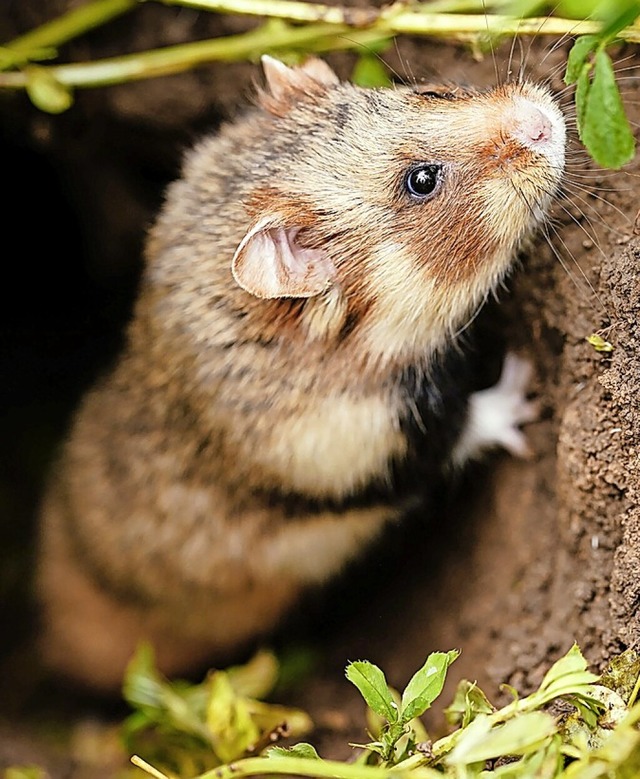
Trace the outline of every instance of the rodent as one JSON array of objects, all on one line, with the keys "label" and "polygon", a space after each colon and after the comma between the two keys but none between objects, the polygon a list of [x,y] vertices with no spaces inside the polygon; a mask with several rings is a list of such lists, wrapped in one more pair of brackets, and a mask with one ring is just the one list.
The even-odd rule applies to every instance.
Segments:
[{"label": "rodent", "polygon": [[523,82],[481,91],[410,86],[371,90],[340,81],[326,63],[314,57],[295,69],[264,56],[265,85],[255,106],[199,143],[186,155],[182,176],[172,184],[146,245],[146,268],[124,351],[113,368],[84,399],[53,473],[43,504],[37,587],[42,609],[42,648],[46,661],[61,673],[93,688],[115,690],[140,638],[151,640],[164,673],[182,674],[195,664],[211,662],[271,630],[306,588],[327,580],[420,497],[431,477],[497,443],[521,454],[526,445],[519,425],[533,416],[523,393],[528,369],[510,356],[498,386],[471,394],[464,379],[465,355],[456,335],[510,269],[521,243],[543,219],[563,175],[565,136],[563,115],[545,87]]}]

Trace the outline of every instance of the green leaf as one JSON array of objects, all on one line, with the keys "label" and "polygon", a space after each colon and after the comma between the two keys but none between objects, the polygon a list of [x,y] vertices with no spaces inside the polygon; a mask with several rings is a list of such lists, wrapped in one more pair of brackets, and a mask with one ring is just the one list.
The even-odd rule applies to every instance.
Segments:
[{"label": "green leaf", "polygon": [[577,81],[575,97],[576,111],[576,120],[578,132],[582,140],[582,128],[584,127],[585,117],[589,94],[591,86],[590,74],[592,67],[592,63],[586,62],[582,67]]},{"label": "green leaf", "polygon": [[245,665],[232,667],[225,670],[229,680],[237,695],[254,698],[263,698],[271,692],[278,678],[278,663],[273,653],[266,650],[260,650]]},{"label": "green leaf", "polygon": [[272,736],[280,737],[284,726],[293,738],[304,736],[313,727],[310,718],[300,710],[264,703],[241,694],[236,687],[254,690],[265,689],[273,678],[272,660],[263,653],[242,668],[234,668],[227,672],[211,672],[201,684],[165,680],[156,669],[152,649],[147,645],[141,645],[130,663],[125,676],[124,695],[135,711],[126,720],[121,732],[128,751],[141,754],[172,777],[185,777],[197,775],[239,757],[254,744],[272,742]]},{"label": "green leaf", "polygon": [[[383,757],[385,753],[385,746],[381,741],[377,741],[375,742],[370,742],[365,744],[355,743],[350,743],[351,747],[375,753]],[[366,763],[366,756],[364,761]]]},{"label": "green leaf", "polygon": [[411,679],[403,692],[401,706],[401,721],[405,723],[416,717],[420,716],[427,710],[442,691],[449,666],[456,660],[460,653],[456,650],[452,650],[446,653],[438,652],[430,654],[422,668],[417,671]]},{"label": "green leaf", "polygon": [[593,78],[586,100],[586,105],[583,110],[578,109],[581,116],[580,129],[581,139],[597,163],[604,167],[618,169],[633,158],[635,151],[635,141],[627,119],[616,82],[612,64],[608,55],[602,48],[596,52]]},{"label": "green leaf", "polygon": [[286,706],[268,703],[251,699],[245,699],[253,721],[262,733],[271,733],[285,722],[289,735],[294,738],[301,737],[309,733],[313,728],[313,722],[307,713],[299,709]]},{"label": "green leaf", "polygon": [[123,696],[130,705],[145,715],[148,724],[170,725],[174,728],[198,737],[205,741],[209,741],[209,734],[196,709],[188,699],[188,690],[177,683],[170,683],[159,674],[155,667],[154,654],[150,645],[142,643],[126,669],[123,687]]},{"label": "green leaf", "polygon": [[448,723],[454,725],[464,728],[468,725],[480,714],[489,714],[493,712],[494,708],[491,704],[482,690],[477,685],[466,680],[461,680],[458,685],[452,702],[449,707],[445,710],[445,715]]},{"label": "green leaf", "polygon": [[537,711],[522,714],[492,729],[488,717],[483,715],[477,718],[466,730],[446,760],[451,765],[461,766],[507,755],[523,755],[536,749],[557,732],[555,720],[550,714]]},{"label": "green leaf", "polygon": [[46,779],[47,773],[42,767],[34,765],[29,765],[27,766],[10,766],[5,769],[4,774],[4,779]]},{"label": "green leaf", "polygon": [[277,746],[270,747],[266,752],[267,757],[295,757],[309,759],[321,759],[313,745],[303,742],[288,748]]},{"label": "green leaf", "polygon": [[560,0],[555,7],[555,9],[558,15],[576,19],[585,19],[591,17],[595,12],[599,5],[601,5],[601,0]]},{"label": "green leaf", "polygon": [[370,54],[363,54],[358,58],[352,72],[351,79],[353,83],[359,86],[368,88],[387,87],[391,85],[392,81],[385,63],[377,56]]},{"label": "green leaf", "polygon": [[564,80],[567,85],[572,84],[577,81],[582,71],[587,57],[599,44],[599,40],[597,36],[593,35],[586,35],[577,38],[572,48],[569,52]]},{"label": "green leaf", "polygon": [[73,103],[73,95],[71,89],[60,82],[45,68],[30,66],[23,71],[27,77],[26,90],[33,104],[41,110],[53,114],[61,113],[68,109]]},{"label": "green leaf", "polygon": [[558,779],[565,776],[562,772],[564,767],[564,757],[561,751],[561,740],[559,736],[553,736],[545,745],[514,762],[508,762],[496,768],[491,772],[485,772],[480,775],[485,779],[527,779]]},{"label": "green leaf", "polygon": [[640,14],[640,2],[637,0],[616,0],[615,3],[602,3],[605,12],[602,17],[603,24],[603,28],[599,34],[602,41],[607,42],[615,38],[617,33],[634,23],[636,19]]},{"label": "green leaf", "polygon": [[539,693],[544,693],[547,700],[563,695],[582,691],[584,687],[598,681],[599,677],[587,670],[587,663],[576,643],[575,643],[569,651],[552,666],[544,677],[539,689]]},{"label": "green leaf", "polygon": [[212,743],[215,752],[222,762],[229,762],[239,757],[252,745],[256,742],[260,734],[258,729],[251,717],[246,700],[236,695],[226,672],[219,671],[212,674],[209,678],[209,684],[210,696],[207,708],[206,719],[207,728],[211,734]]},{"label": "green leaf", "polygon": [[613,345],[609,342],[596,333],[589,336],[585,339],[597,352],[601,352],[608,353],[613,351],[614,349]]},{"label": "green leaf", "polygon": [[356,686],[371,709],[376,713],[384,717],[391,723],[396,722],[399,715],[390,690],[387,684],[385,676],[381,669],[368,661],[356,661],[350,663],[346,669],[346,678]]},{"label": "green leaf", "polygon": [[524,18],[537,15],[546,12],[546,0],[512,0],[504,6],[502,13],[513,17]]}]

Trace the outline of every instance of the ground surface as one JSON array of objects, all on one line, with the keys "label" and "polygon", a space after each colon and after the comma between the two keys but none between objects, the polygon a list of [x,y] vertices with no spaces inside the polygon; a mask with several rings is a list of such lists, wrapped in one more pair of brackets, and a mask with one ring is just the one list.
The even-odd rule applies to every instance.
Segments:
[{"label": "ground surface", "polygon": [[[525,463],[500,456],[467,477],[457,497],[448,497],[430,523],[410,523],[330,594],[322,609],[315,599],[295,625],[296,639],[315,645],[322,659],[304,689],[291,693],[291,701],[309,709],[320,725],[314,740],[326,755],[345,756],[349,739],[361,739],[361,705],[341,672],[348,659],[367,658],[384,667],[391,682],[402,685],[430,651],[458,647],[463,651],[450,676],[475,678],[495,697],[499,682],[509,682],[524,693],[539,681],[550,662],[577,640],[596,668],[615,650],[639,643],[640,561],[640,364],[637,325],[640,313],[640,239],[633,234],[638,207],[638,162],[615,174],[591,166],[575,141],[571,144],[566,200],[555,208],[550,244],[541,239],[529,250],[495,321],[505,322],[510,346],[529,356],[537,366],[533,389],[543,404],[541,420],[528,428],[535,456]],[[43,695],[29,650],[30,610],[27,588],[35,509],[48,462],[80,393],[116,351],[134,289],[143,232],[159,202],[164,184],[176,174],[181,148],[244,100],[258,71],[249,65],[208,67],[185,76],[82,94],[71,112],[56,118],[42,116],[20,97],[0,97],[0,129],[8,191],[14,195],[4,227],[6,252],[19,279],[7,288],[2,315],[3,405],[0,435],[6,464],[0,485],[2,572],[3,668],[8,691],[0,710],[0,765],[43,761],[53,776],[97,775],[87,755],[92,732],[88,720],[113,714],[111,706],[72,700],[61,690]],[[71,57],[89,57],[212,34],[215,24],[207,15],[149,6],[71,50]],[[388,57],[403,78],[495,83],[493,58],[477,62],[463,49],[407,39]],[[561,70],[566,51],[547,41],[523,46],[526,72],[562,91]],[[64,1],[11,3],[0,19],[4,39],[65,7]],[[623,48],[615,56],[624,70],[624,99],[637,122],[640,66],[638,55]],[[51,747],[50,725],[79,716],[83,723],[72,749]],[[598,354],[584,338],[604,327],[615,351]],[[495,52],[499,77],[506,77],[509,45]],[[333,61],[347,78],[352,60]],[[241,29],[243,24],[233,20],[225,30]]]}]

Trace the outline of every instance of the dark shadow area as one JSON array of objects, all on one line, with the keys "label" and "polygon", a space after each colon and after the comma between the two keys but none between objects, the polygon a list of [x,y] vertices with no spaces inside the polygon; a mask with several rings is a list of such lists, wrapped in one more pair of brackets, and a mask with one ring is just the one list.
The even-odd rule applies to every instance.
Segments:
[{"label": "dark shadow area", "polygon": [[22,141],[24,130],[0,121],[0,162],[5,190],[4,213],[5,279],[0,317],[0,434],[2,466],[0,480],[0,546],[2,553],[0,588],[0,621],[3,626],[1,652],[4,656],[20,644],[28,630],[28,585],[31,575],[34,521],[45,474],[81,394],[114,356],[121,341],[122,328],[129,314],[138,276],[137,263],[129,261],[129,267],[111,276],[94,272],[98,250],[93,247],[73,201],[77,197],[65,174],[49,157]]}]

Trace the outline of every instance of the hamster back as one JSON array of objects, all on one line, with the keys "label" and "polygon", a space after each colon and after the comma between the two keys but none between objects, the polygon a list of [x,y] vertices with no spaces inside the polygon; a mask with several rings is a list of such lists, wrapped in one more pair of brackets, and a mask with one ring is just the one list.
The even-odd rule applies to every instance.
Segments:
[{"label": "hamster back", "polygon": [[[474,433],[488,405],[469,402],[474,380],[455,335],[509,270],[521,242],[542,220],[559,183],[564,163],[563,117],[545,88],[526,83],[504,85],[485,92],[409,88],[366,90],[343,82],[319,59],[293,69],[265,56],[266,85],[256,106],[190,150],[147,241],[145,274],[124,350],[114,369],[84,399],[54,472],[43,508],[39,579],[45,659],[57,670],[88,685],[114,690],[139,639],[151,640],[166,674],[183,672],[196,663],[219,661],[272,629],[306,587],[319,584],[335,574],[390,522],[418,503],[436,473],[507,437]],[[527,416],[523,413],[499,423],[511,430]]]}]

